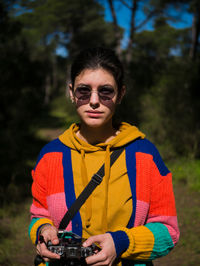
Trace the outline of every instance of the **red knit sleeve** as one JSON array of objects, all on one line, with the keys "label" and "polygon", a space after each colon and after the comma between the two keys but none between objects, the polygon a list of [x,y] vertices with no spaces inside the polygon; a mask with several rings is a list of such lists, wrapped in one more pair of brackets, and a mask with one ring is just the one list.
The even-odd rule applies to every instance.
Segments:
[{"label": "red knit sleeve", "polygon": [[170,172],[163,176],[160,172],[156,164],[153,162],[151,177],[151,184],[150,207],[147,222],[147,223],[158,222],[159,222],[165,225],[168,229],[170,235],[174,244],[176,244],[179,238],[179,232],[177,218],[176,210],[174,193],[173,190],[172,179],[172,175]]},{"label": "red knit sleeve", "polygon": [[47,209],[47,174],[48,169],[46,164],[45,157],[43,157],[38,163],[36,167],[32,172],[33,181],[32,188],[33,204],[32,202],[31,211],[32,217],[42,217],[49,218],[49,213]]}]

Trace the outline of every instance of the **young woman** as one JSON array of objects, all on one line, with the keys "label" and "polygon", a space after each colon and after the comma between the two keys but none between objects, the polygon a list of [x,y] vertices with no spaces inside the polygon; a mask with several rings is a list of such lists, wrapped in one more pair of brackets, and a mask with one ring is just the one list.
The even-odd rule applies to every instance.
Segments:
[{"label": "young woman", "polygon": [[[86,263],[90,265],[111,265],[119,263],[125,265],[152,265],[152,260],[165,255],[176,245],[179,237],[171,174],[164,164],[155,146],[145,138],[144,134],[135,127],[123,121],[117,128],[113,123],[113,117],[116,107],[121,101],[125,93],[125,88],[123,78],[123,66],[112,50],[101,48],[83,50],[77,57],[72,65],[71,72],[70,97],[75,106],[80,119],[80,124],[73,124],[57,139],[46,145],[42,150],[33,173],[33,183],[32,187],[33,201],[31,208],[32,219],[29,230],[29,234],[32,241],[37,247],[37,253],[41,255],[46,262],[52,259],[60,259],[59,255],[52,253],[47,249],[46,244],[50,239],[53,244],[58,244],[57,232],[60,222],[68,209],[102,165],[105,164],[105,175],[102,182],[93,192],[65,230],[71,231],[87,239],[83,245],[87,247],[94,243],[98,243],[101,249],[98,253],[86,258]],[[124,147],[123,151],[114,164],[110,167],[110,156],[113,150]],[[42,234],[44,242],[38,240]]]}]

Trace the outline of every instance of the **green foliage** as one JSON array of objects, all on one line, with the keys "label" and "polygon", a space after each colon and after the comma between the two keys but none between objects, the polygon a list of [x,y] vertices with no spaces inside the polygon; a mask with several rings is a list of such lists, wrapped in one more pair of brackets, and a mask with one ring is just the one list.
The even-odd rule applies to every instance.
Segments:
[{"label": "green foliage", "polygon": [[163,114],[166,118],[166,129],[167,135],[170,134],[173,145],[175,149],[181,154],[187,154],[187,156],[192,158],[196,157],[200,155],[198,147],[200,143],[200,125],[199,120],[196,118],[200,111],[200,103],[198,99],[199,77],[199,64],[196,64],[186,61],[185,64],[183,62],[170,66],[169,65],[170,69],[166,76],[161,85],[164,89],[165,104],[163,107],[164,111]]},{"label": "green foliage", "polygon": [[[155,120],[155,116],[159,116],[160,111],[158,108],[156,114],[152,117],[149,116],[149,110],[145,113],[146,107],[144,101],[148,101],[151,106],[158,100],[152,98],[152,92],[158,85],[161,78],[165,77],[165,73],[169,63],[174,60],[174,53],[183,53],[179,44],[182,43],[182,31],[177,30],[168,25],[165,18],[158,16],[155,21],[155,27],[154,31],[142,31],[135,34],[135,43],[132,52],[132,60],[127,71],[127,79],[126,83],[127,87],[127,97],[124,102],[121,115],[126,118],[130,122],[143,125],[145,119],[145,122],[150,119],[149,124],[152,119]],[[155,127],[155,130],[158,130],[159,121],[157,120]]]},{"label": "green foliage", "polygon": [[74,106],[71,102],[68,96],[64,97],[62,96],[64,95],[59,95],[61,96],[57,97],[52,101],[51,106],[51,111],[50,113],[54,116],[61,119],[62,123],[62,126],[65,128],[69,126],[70,124],[78,121],[78,117]]},{"label": "green foliage", "polygon": [[160,82],[148,92],[146,94],[142,99],[142,106],[143,106],[141,114],[142,126],[150,135],[153,140],[164,147],[167,147],[165,157],[175,156],[175,153],[182,156],[186,156],[189,158],[194,158],[199,156],[199,151],[198,147],[200,142],[200,126],[198,118],[197,120],[197,115],[200,111],[200,103],[198,97],[198,73],[199,65],[189,61],[185,62],[181,60],[176,60],[178,61],[169,63],[166,69],[165,75],[160,77]]}]

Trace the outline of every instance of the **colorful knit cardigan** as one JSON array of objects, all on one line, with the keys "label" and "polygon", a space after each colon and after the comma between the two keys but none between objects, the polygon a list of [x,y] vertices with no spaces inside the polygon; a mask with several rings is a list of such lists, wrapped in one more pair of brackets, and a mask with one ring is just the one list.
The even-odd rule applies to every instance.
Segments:
[{"label": "colorful knit cardigan", "polygon": [[[123,265],[150,265],[152,260],[165,255],[175,246],[179,238],[179,234],[174,197],[172,186],[171,174],[164,164],[157,150],[153,144],[145,139],[139,139],[127,145],[125,150],[126,156],[126,164],[132,195],[132,214],[126,228],[120,228],[119,231],[111,233],[113,238],[118,256],[121,256]],[[54,190],[57,194],[48,195],[48,199],[37,198],[39,191],[33,191],[34,199],[31,208],[32,220],[29,227],[29,235],[33,243],[37,245],[38,236],[38,232],[42,225],[49,223],[58,226],[64,214],[69,207],[76,199],[73,180],[73,175],[71,163],[71,150],[58,139],[56,139],[45,146],[41,152],[35,168],[33,172],[33,177],[39,164],[45,157],[46,163],[45,168],[39,167],[45,172],[47,167],[50,174],[51,162],[57,167],[58,171],[62,171],[63,179],[57,180]],[[81,236],[82,234],[82,223],[79,211],[70,224],[67,229]],[[148,172],[151,163],[151,175],[156,176],[150,184]],[[64,207],[62,211],[58,212],[56,217],[54,217],[54,208],[60,208]],[[57,197],[61,191],[64,197]],[[53,186],[53,184],[48,183],[48,186]],[[125,252],[121,253],[125,247]],[[55,207],[55,198],[57,202]]]}]

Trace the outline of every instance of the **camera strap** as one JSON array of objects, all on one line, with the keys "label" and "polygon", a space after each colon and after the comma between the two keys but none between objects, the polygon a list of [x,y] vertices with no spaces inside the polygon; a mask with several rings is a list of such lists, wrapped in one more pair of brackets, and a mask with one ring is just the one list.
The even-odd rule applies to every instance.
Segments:
[{"label": "camera strap", "polygon": [[[59,230],[63,229],[64,230],[67,226],[87,199],[98,185],[100,185],[102,181],[105,174],[105,166],[104,163],[100,169],[99,169],[97,173],[93,175],[90,181],[86,187],[84,189],[79,196],[74,202],[68,210],[61,221],[59,226]],[[124,149],[124,147],[122,147],[122,148],[114,150],[111,155],[110,158],[110,167],[111,167],[123,151]]]}]

